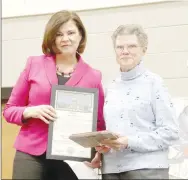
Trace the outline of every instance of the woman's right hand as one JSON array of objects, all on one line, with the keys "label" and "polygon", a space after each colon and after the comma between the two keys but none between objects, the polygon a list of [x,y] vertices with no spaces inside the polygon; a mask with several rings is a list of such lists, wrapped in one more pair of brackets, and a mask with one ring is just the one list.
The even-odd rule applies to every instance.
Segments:
[{"label": "woman's right hand", "polygon": [[112,149],[104,145],[102,145],[100,146],[95,147],[95,150],[98,152],[103,154],[108,152]]},{"label": "woman's right hand", "polygon": [[57,118],[55,110],[52,106],[48,105],[40,105],[38,106],[28,107],[24,110],[23,115],[23,117],[24,119],[35,118],[41,119],[43,121],[47,124],[49,124],[49,121],[53,121]]}]

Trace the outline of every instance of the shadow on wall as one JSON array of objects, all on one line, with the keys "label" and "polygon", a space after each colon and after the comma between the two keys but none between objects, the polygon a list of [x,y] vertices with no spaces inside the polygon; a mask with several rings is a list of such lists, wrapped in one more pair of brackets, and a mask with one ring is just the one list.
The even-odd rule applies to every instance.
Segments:
[{"label": "shadow on wall", "polygon": [[[2,179],[11,179],[12,177],[12,172],[13,160],[15,152],[15,149],[13,147],[15,139],[19,130],[19,126],[18,126],[11,124],[7,123],[3,116],[2,117],[2,151]],[[4,104],[1,103],[2,107],[2,111],[4,107]]]}]

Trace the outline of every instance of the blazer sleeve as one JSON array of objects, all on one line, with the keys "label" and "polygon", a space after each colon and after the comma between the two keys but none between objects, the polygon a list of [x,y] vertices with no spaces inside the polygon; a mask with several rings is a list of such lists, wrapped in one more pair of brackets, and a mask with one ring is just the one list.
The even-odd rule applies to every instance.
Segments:
[{"label": "blazer sleeve", "polygon": [[97,131],[101,131],[106,129],[104,118],[103,114],[104,98],[104,92],[101,80],[102,78],[101,72],[100,74],[100,80],[97,86],[99,94],[98,101],[98,116],[97,127]]},{"label": "blazer sleeve", "polygon": [[27,106],[29,93],[30,85],[28,80],[29,74],[31,67],[32,58],[30,56],[27,61],[26,65],[24,69],[21,73],[12,91],[9,99],[5,106],[4,110],[3,111],[3,115],[6,121],[13,124],[19,125],[23,125],[23,121],[22,123],[23,117],[23,113],[26,107]]}]

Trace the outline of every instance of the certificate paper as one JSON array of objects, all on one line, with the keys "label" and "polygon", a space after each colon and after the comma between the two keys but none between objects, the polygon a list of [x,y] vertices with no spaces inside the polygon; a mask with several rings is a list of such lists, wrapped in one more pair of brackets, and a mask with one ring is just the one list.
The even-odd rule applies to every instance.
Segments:
[{"label": "certificate paper", "polygon": [[71,160],[78,161],[90,160],[92,157],[92,153],[91,148],[85,148],[69,139],[70,134],[96,131],[97,121],[98,97],[98,89],[75,88],[62,85],[52,86],[51,105],[55,108],[58,117],[55,121],[50,123],[49,128],[48,138],[47,159]]}]

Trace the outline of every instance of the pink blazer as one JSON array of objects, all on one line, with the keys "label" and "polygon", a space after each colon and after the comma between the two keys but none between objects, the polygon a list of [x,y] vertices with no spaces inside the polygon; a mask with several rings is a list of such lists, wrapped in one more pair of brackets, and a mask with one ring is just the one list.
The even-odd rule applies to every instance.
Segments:
[{"label": "pink blazer", "polygon": [[[47,145],[48,125],[42,121],[38,119],[29,119],[24,125],[22,122],[23,117],[22,116],[24,109],[29,106],[45,105],[49,105],[50,103],[51,90],[52,84],[58,84],[58,80],[56,74],[56,67],[54,58],[48,56],[43,55],[39,56],[33,56],[28,58],[27,63],[24,70],[21,74],[16,84],[13,89],[10,97],[3,111],[3,115],[7,122],[19,125],[21,126],[20,130],[15,142],[14,146],[17,150],[34,155],[40,155],[44,153],[47,149]],[[99,88],[98,116],[97,130],[105,130],[105,125],[103,115],[104,94],[101,82],[101,74],[99,71],[92,68],[82,60],[81,56],[74,72],[72,76],[65,85],[74,87],[93,88]]]}]

